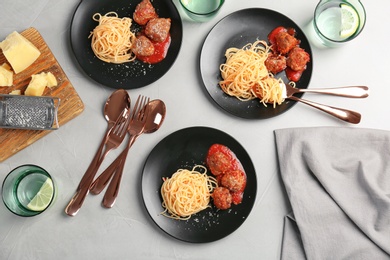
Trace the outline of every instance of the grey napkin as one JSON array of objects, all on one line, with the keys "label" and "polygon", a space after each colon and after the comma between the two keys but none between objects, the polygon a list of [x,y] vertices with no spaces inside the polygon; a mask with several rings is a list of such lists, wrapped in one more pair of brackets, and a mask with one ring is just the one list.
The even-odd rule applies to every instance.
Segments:
[{"label": "grey napkin", "polygon": [[281,259],[385,259],[390,259],[390,132],[382,130],[336,127],[318,127],[314,128],[298,128],[274,130],[281,175],[293,212],[285,217],[285,222],[282,246]]}]

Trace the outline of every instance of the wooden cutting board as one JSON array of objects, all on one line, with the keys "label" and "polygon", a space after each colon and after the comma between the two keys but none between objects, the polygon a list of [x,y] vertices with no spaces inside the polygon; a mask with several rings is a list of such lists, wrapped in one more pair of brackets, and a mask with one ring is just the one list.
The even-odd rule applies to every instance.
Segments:
[{"label": "wooden cutting board", "polygon": [[[59,64],[53,54],[40,34],[34,27],[19,33],[30,41],[40,50],[41,54],[37,60],[33,64],[23,71],[14,75],[13,87],[0,87],[0,94],[7,94],[14,90],[19,90],[23,93],[31,79],[31,75],[43,72],[51,72],[56,78],[58,82],[57,87],[45,89],[44,96],[51,96],[60,98],[60,104],[58,112],[58,119],[60,127],[80,114],[84,109],[84,105],[78,94],[72,85]],[[31,130],[9,129],[0,128],[0,163],[19,151],[25,148],[46,135],[55,130]],[[0,49],[0,65],[8,62]]]}]

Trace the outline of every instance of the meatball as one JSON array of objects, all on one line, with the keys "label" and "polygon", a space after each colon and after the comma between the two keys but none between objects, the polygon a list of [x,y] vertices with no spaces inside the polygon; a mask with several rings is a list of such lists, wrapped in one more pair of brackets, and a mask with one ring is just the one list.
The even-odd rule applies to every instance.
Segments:
[{"label": "meatball", "polygon": [[135,11],[133,14],[133,18],[136,23],[140,25],[146,25],[150,19],[157,18],[158,16],[155,10],[155,9],[151,3],[150,0],[143,0],[143,1],[139,3],[136,7]]},{"label": "meatball", "polygon": [[274,74],[276,74],[282,71],[286,68],[286,57],[284,56],[272,54],[270,54],[267,58],[265,62],[265,67],[266,65],[267,70]]},{"label": "meatball", "polygon": [[286,54],[292,49],[300,43],[298,39],[291,35],[286,31],[280,31],[275,37],[276,47],[277,51],[281,53],[282,54]]},{"label": "meatball", "polygon": [[171,19],[169,18],[154,18],[149,21],[146,26],[145,31],[145,35],[155,42],[162,42],[168,37],[170,28],[171,26]]},{"label": "meatball", "polygon": [[234,154],[230,149],[223,145],[217,144],[215,144],[210,147],[206,158],[206,162],[212,174],[216,176],[223,174],[229,171],[236,170],[238,169],[238,163],[236,158]]},{"label": "meatball", "polygon": [[232,197],[229,190],[227,188],[223,187],[218,187],[214,189],[212,196],[214,204],[217,208],[222,210],[229,209],[231,206],[232,201]]},{"label": "meatball", "polygon": [[241,192],[231,192],[232,199],[232,203],[235,205],[237,205],[241,203],[243,199],[243,194],[245,193]]},{"label": "meatball", "polygon": [[231,171],[224,174],[221,178],[221,185],[226,188],[233,192],[237,192],[242,191],[245,189],[246,183],[246,175],[243,171],[239,170],[235,170],[237,171]]},{"label": "meatball", "polygon": [[145,36],[142,35],[138,37],[137,38],[132,47],[132,49],[133,53],[137,56],[149,56],[154,54],[155,49],[153,43]]},{"label": "meatball", "polygon": [[297,71],[302,71],[306,69],[306,65],[310,60],[310,55],[303,49],[299,47],[295,47],[289,52],[287,60],[287,66],[291,68],[292,70]]}]

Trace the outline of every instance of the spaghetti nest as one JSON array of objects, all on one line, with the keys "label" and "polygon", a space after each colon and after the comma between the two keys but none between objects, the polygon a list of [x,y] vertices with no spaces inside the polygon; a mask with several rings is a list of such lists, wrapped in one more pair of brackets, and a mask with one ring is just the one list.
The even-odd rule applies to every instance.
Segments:
[{"label": "spaghetti nest", "polygon": [[99,23],[90,34],[88,38],[92,37],[91,47],[95,55],[101,60],[106,62],[119,64],[134,61],[136,57],[132,52],[132,46],[136,38],[135,34],[130,29],[132,23],[132,19],[128,17],[119,18],[117,13],[113,12],[109,12],[104,15],[98,13],[94,14],[92,18]]},{"label": "spaghetti nest", "polygon": [[213,190],[217,185],[217,181],[214,177],[208,176],[206,167],[199,165],[195,165],[192,170],[182,169],[177,170],[170,178],[165,178],[161,188],[161,193],[163,200],[162,205],[165,210],[161,214],[167,217],[180,220],[187,220],[194,214],[199,212],[209,207],[210,198]]},{"label": "spaghetti nest", "polygon": [[279,105],[284,101],[283,94],[283,90],[281,86],[283,83],[281,79],[276,79],[266,68],[265,62],[270,52],[270,48],[265,41],[258,40],[253,43],[249,43],[242,48],[231,48],[227,49],[225,55],[226,59],[226,63],[220,65],[220,68],[222,79],[219,84],[223,91],[227,94],[235,97],[243,101],[251,100],[256,98],[260,98],[260,102],[267,106],[266,103],[273,103],[274,108],[278,103]]}]

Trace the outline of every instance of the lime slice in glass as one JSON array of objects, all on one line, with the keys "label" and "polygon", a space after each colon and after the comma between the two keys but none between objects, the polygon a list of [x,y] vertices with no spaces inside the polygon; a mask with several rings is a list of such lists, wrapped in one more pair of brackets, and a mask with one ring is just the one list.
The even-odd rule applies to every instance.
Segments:
[{"label": "lime slice in glass", "polygon": [[27,208],[33,211],[42,211],[47,208],[51,201],[53,197],[54,193],[53,183],[51,179],[49,178],[48,178],[41,187],[37,194],[34,197],[29,203],[27,206]]},{"label": "lime slice in glass", "polygon": [[347,4],[341,4],[340,7],[341,7],[341,11],[342,21],[340,31],[340,37],[343,38],[347,38],[355,34],[358,29],[360,22],[359,16],[356,10],[351,6]]}]

